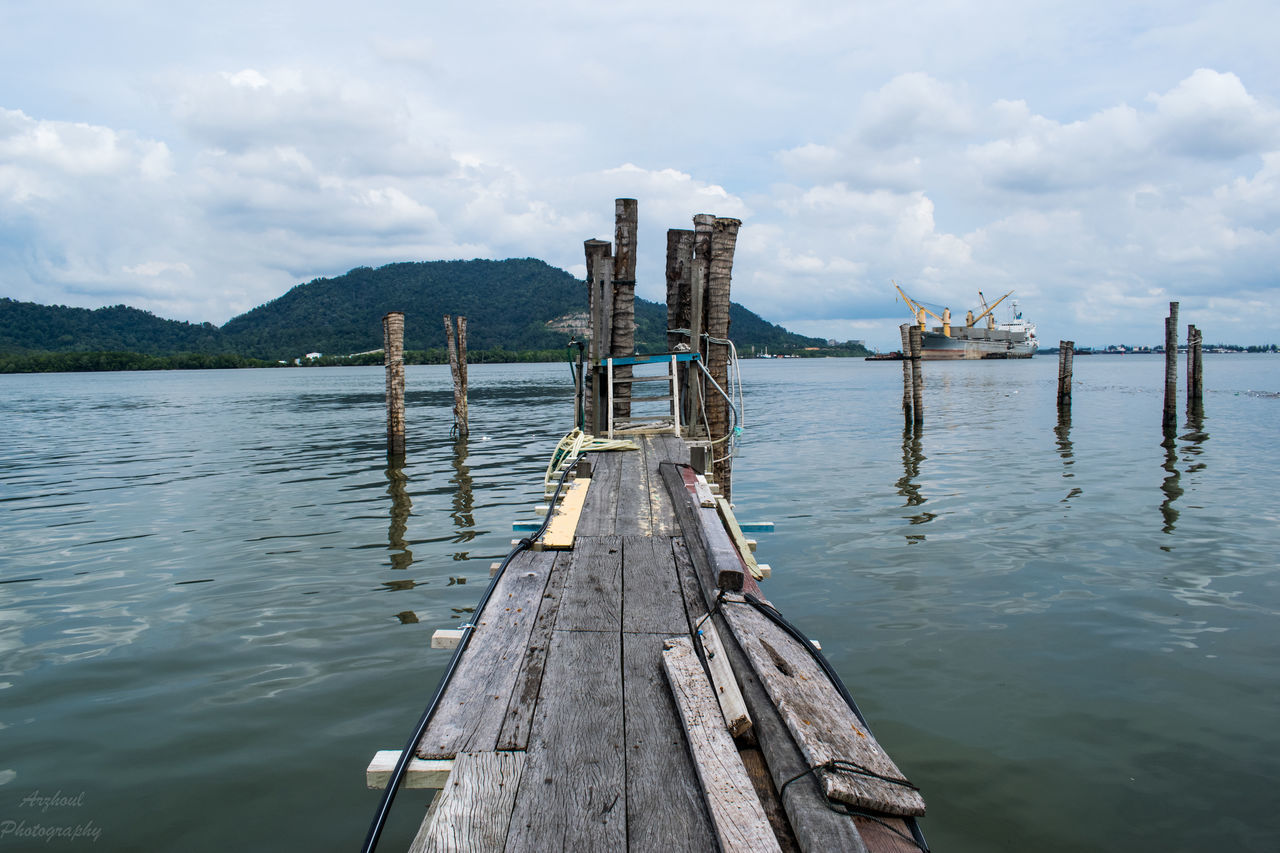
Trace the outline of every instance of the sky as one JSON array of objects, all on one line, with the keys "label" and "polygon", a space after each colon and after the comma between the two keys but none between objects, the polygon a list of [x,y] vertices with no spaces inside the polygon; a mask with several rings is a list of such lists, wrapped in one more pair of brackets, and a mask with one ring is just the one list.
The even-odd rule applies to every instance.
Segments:
[{"label": "sky", "polygon": [[1280,3],[1130,1],[845,2],[467,2],[81,2],[0,0],[0,297],[85,307],[128,304],[174,319],[220,324],[313,278],[405,260],[535,257],[582,277],[584,239],[612,239],[615,197],[639,199],[638,294],[662,302],[666,233],[701,212],[742,219],[733,277],[733,299],[796,332],[893,349],[907,312],[891,285],[957,314],[1011,290],[1046,345],[1158,344],[1171,299],[1210,342],[1280,343]]}]

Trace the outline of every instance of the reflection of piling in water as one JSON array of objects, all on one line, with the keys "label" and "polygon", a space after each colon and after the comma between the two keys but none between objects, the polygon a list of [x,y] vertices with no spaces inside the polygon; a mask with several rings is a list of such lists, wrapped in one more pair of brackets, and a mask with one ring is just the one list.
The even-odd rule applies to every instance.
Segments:
[{"label": "reflection of piling in water", "polygon": [[[1059,348],[1058,380],[1057,403],[1059,409],[1070,409],[1071,404],[1074,341],[1060,341]],[[1069,414],[1067,420],[1069,426]]]},{"label": "reflection of piling in water", "polygon": [[388,482],[387,494],[391,498],[390,521],[388,532],[388,547],[392,550],[391,559],[392,569],[405,570],[413,563],[413,554],[409,549],[405,538],[408,519],[411,513],[412,502],[407,489],[407,479],[402,463],[397,460],[388,465],[385,472]]},{"label": "reflection of piling in water", "polygon": [[919,476],[920,466],[923,457],[920,433],[911,423],[904,426],[902,443],[903,477],[897,481],[898,493],[906,499],[906,506],[917,506],[924,503],[926,499],[921,495],[919,486],[914,480]]},{"label": "reflection of piling in water", "polygon": [[1162,483],[1161,487],[1164,497],[1160,507],[1164,520],[1162,531],[1166,533],[1173,533],[1179,516],[1179,512],[1174,505],[1177,499],[1184,493],[1180,485],[1180,474],[1177,464],[1177,449],[1176,440],[1172,433],[1166,432],[1165,438],[1161,445],[1165,448],[1165,459],[1162,467],[1168,473]]},{"label": "reflection of piling in water", "polygon": [[456,318],[456,341],[453,320],[449,315],[444,315],[444,320],[453,385],[454,401],[454,425],[451,433],[465,439],[469,435],[468,417],[467,388],[466,317],[460,316]]},{"label": "reflection of piling in water", "polygon": [[403,457],[405,452],[404,364],[403,349],[404,327],[404,314],[400,312],[391,312],[383,317],[384,339],[384,361],[386,376],[387,440],[387,454],[394,458]]},{"label": "reflection of piling in water", "polygon": [[452,463],[454,474],[452,481],[456,487],[452,500],[451,516],[458,529],[455,541],[460,542],[470,541],[475,535],[473,483],[467,464],[467,444],[465,440],[455,441]]},{"label": "reflection of piling in water", "polygon": [[923,393],[922,360],[922,333],[919,327],[914,325],[909,328],[910,356],[912,383],[912,399],[913,419],[916,424],[924,422],[922,398]]},{"label": "reflection of piling in water", "polygon": [[1178,337],[1177,330],[1179,302],[1169,302],[1169,315],[1166,320],[1165,333],[1165,390],[1163,416],[1164,429],[1168,432],[1176,428],[1177,412],[1177,355]]}]

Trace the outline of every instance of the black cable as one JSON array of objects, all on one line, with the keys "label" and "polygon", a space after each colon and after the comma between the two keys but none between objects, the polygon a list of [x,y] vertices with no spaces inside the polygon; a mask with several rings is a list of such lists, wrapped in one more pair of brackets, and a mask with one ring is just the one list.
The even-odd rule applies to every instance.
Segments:
[{"label": "black cable", "polygon": [[[453,675],[474,631],[475,625],[468,623],[443,676],[395,765],[362,848],[362,853],[372,853],[376,847],[394,799],[408,765],[417,746],[438,706],[440,700]],[[522,538],[505,557],[487,587],[474,612],[478,617],[482,612],[508,565],[514,557],[531,546],[535,540],[544,534],[554,515],[554,505],[569,473],[585,453],[580,453],[573,463],[567,466],[561,475],[551,499],[549,511],[539,529],[531,536]]]}]

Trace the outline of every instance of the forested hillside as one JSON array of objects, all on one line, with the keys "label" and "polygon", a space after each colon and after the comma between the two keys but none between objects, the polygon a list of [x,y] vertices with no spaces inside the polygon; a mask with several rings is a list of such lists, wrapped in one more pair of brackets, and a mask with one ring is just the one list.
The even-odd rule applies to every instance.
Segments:
[{"label": "forested hillside", "polygon": [[[548,328],[549,322],[586,309],[585,285],[566,272],[534,259],[398,262],[375,269],[360,266],[341,276],[299,284],[280,297],[231,320],[222,327],[165,320],[147,312],[121,306],[92,310],[0,300],[0,352],[12,355],[114,351],[160,356],[184,354],[233,354],[239,357],[272,360],[292,359],[310,351],[342,356],[381,348],[381,316],[394,309],[406,313],[406,350],[425,350],[444,347],[443,314],[467,315],[469,349],[515,352],[563,348],[569,333]],[[734,303],[731,307],[731,335],[744,353],[752,347],[778,352],[822,345],[823,341],[792,334]],[[665,350],[666,305],[636,299],[637,347],[641,352]]]}]

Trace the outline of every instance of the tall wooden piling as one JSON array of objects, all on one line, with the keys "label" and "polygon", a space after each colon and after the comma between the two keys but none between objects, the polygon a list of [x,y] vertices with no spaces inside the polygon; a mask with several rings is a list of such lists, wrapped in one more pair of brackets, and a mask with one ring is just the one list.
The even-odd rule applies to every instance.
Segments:
[{"label": "tall wooden piling", "polygon": [[1187,413],[1189,418],[1198,417],[1202,410],[1202,338],[1200,330],[1195,325],[1188,325],[1187,350]]},{"label": "tall wooden piling", "polygon": [[902,364],[903,372],[903,392],[902,407],[907,420],[912,420],[912,370],[910,334],[911,324],[900,324],[900,329]]},{"label": "tall wooden piling", "polygon": [[598,364],[601,359],[608,357],[612,347],[612,265],[611,244],[607,241],[589,239],[583,242],[586,264],[591,335],[588,351],[588,357],[591,370],[586,396],[585,429],[588,433],[599,434],[604,418],[601,410],[597,404],[605,395],[601,386],[602,374]]},{"label": "tall wooden piling", "polygon": [[693,348],[689,337],[673,330],[690,328],[692,263],[694,232],[688,229],[669,229],[667,235],[666,277],[667,289],[667,342],[669,350],[674,351],[683,343]]},{"label": "tall wooden piling", "polygon": [[1169,305],[1169,313],[1165,327],[1165,386],[1163,420],[1166,429],[1175,428],[1177,417],[1177,375],[1178,315],[1179,303],[1173,300]]},{"label": "tall wooden piling", "polygon": [[[611,356],[627,357],[635,354],[635,325],[634,304],[636,281],[636,252],[638,213],[637,199],[620,198],[615,200],[615,241]],[[631,383],[632,369],[630,365],[622,365],[614,368],[614,418],[629,419],[631,410]]]},{"label": "tall wooden piling", "polygon": [[1058,381],[1057,406],[1061,408],[1070,408],[1072,397],[1072,380],[1074,345],[1074,341],[1060,341],[1059,346]]},{"label": "tall wooden piling", "polygon": [[922,399],[923,395],[922,358],[922,333],[919,327],[912,325],[909,330],[911,372],[912,376],[912,409],[913,421],[918,424],[924,421]]},{"label": "tall wooden piling", "polygon": [[453,432],[460,438],[466,438],[469,434],[467,394],[466,318],[462,316],[456,317],[456,341],[453,320],[449,315],[444,315],[444,320],[453,385],[454,399],[454,423]]},{"label": "tall wooden piling", "polygon": [[[728,378],[731,276],[737,235],[742,222],[738,219],[721,217],[714,220],[711,238],[707,295],[708,372],[727,394],[730,387]],[[732,402],[719,393],[708,393],[707,405],[709,430],[713,439],[724,436],[725,440],[715,456],[714,479],[719,484],[726,499],[731,499],[731,475],[733,438],[731,433],[735,425],[730,417]]]},{"label": "tall wooden piling", "polygon": [[383,317],[387,423],[387,450],[389,457],[396,458],[403,457],[405,453],[405,419],[404,392],[405,388],[403,347],[404,329],[404,314],[400,312],[390,312]]}]

